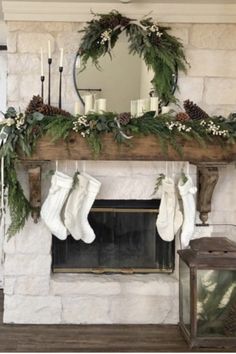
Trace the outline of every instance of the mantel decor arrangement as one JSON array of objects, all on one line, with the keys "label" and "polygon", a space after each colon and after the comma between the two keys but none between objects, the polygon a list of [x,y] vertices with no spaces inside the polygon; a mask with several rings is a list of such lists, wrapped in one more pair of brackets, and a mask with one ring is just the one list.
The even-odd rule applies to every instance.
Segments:
[{"label": "mantel decor arrangement", "polygon": [[101,114],[94,113],[74,116],[56,107],[52,107],[43,103],[41,96],[34,96],[24,113],[17,113],[14,108],[9,108],[0,123],[0,156],[4,162],[4,180],[2,177],[2,196],[5,196],[5,206],[7,201],[11,219],[11,223],[7,231],[9,238],[17,233],[24,225],[32,210],[30,203],[25,196],[18,180],[15,168],[15,162],[25,157],[29,158],[33,154],[38,142],[46,135],[54,142],[63,139],[67,145],[72,134],[77,134],[88,143],[92,150],[95,158],[103,149],[102,141],[104,136],[109,135],[113,137],[112,144],[127,144],[132,151],[132,144],[136,137],[153,136],[158,140],[164,154],[168,154],[168,146],[171,146],[181,157],[182,151],[180,142],[196,141],[199,145],[207,148],[207,144],[220,145],[223,151],[234,144],[236,136],[236,118],[232,115],[228,119],[221,117],[210,117],[199,107],[191,101],[184,101],[185,112],[176,113],[172,111],[166,114],[157,115],[151,111],[146,113],[142,116],[134,118],[128,113],[116,114],[112,112],[105,112]]},{"label": "mantel decor arrangement", "polygon": [[152,18],[145,17],[140,20],[131,19],[114,10],[107,14],[94,14],[94,19],[86,24],[88,25],[80,32],[84,32],[84,34],[79,47],[78,54],[80,56],[81,70],[84,70],[88,61],[91,60],[94,65],[99,69],[99,59],[103,56],[107,54],[112,58],[112,50],[115,46],[121,34],[124,33],[128,39],[129,53],[133,55],[137,55],[143,59],[148,69],[153,70],[154,76],[151,82],[155,93],[159,98],[162,104],[165,105],[169,102],[175,102],[174,92],[176,87],[178,71],[186,71],[187,64],[182,43],[168,32],[171,28],[158,25]]}]

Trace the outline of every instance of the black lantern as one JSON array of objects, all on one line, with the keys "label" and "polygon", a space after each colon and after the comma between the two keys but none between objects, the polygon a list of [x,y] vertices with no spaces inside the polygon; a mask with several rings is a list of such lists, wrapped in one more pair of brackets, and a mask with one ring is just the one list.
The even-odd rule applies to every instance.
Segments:
[{"label": "black lantern", "polygon": [[221,237],[205,237],[190,241],[190,248],[178,251],[180,258],[180,287],[180,328],[185,338],[191,347],[223,347],[236,346],[236,244],[228,239]]}]

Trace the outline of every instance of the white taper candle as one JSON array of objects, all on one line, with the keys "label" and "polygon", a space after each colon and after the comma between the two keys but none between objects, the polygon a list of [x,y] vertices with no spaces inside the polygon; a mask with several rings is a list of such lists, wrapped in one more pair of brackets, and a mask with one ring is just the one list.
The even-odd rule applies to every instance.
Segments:
[{"label": "white taper candle", "polygon": [[63,52],[64,52],[63,48],[60,48],[60,59],[59,66],[62,67],[63,67]]},{"label": "white taper candle", "polygon": [[43,50],[41,47],[40,51],[41,57],[41,76],[44,76],[44,72],[43,57]]},{"label": "white taper candle", "polygon": [[49,39],[48,42],[48,58],[51,59],[52,58],[51,53],[51,43]]}]

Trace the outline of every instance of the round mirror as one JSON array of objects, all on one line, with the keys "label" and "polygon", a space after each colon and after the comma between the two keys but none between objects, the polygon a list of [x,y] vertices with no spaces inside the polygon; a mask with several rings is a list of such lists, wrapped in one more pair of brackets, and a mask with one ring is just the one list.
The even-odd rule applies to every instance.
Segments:
[{"label": "round mirror", "polygon": [[130,104],[131,100],[148,97],[152,89],[151,78],[152,80],[153,73],[147,71],[146,66],[142,59],[138,56],[129,54],[127,39],[125,35],[121,35],[115,47],[112,51],[112,58],[108,55],[103,56],[99,61],[100,68],[99,69],[95,67],[91,60],[87,64],[87,68],[80,73],[79,62],[79,55],[77,55],[75,69],[76,70],[75,75],[76,88],[81,99],[85,94],[94,93],[96,98],[106,98],[107,102],[107,111],[121,112],[130,111]]},{"label": "round mirror", "polygon": [[[168,105],[168,101],[175,102],[174,94],[177,84],[177,74],[179,69],[183,71],[186,69],[186,61],[182,44],[174,37],[168,34],[169,27],[162,27],[153,22],[151,18],[144,19],[140,21],[128,19],[116,11],[107,14],[93,15],[97,18],[89,22],[87,27],[80,32],[84,33],[74,64],[74,82],[76,90],[83,104],[83,96],[86,96],[86,106],[89,98],[89,107],[91,107],[91,97],[87,95],[92,93],[95,99],[100,99],[95,102],[103,105],[101,111],[105,110],[119,113],[129,111],[133,100],[132,108],[136,104],[140,106],[146,105],[141,111],[141,113],[149,108],[145,107],[150,105],[151,100],[146,100],[150,96],[160,96],[151,101],[159,101],[159,111],[161,106]],[[80,68],[80,60],[82,61],[84,70]],[[150,102],[147,105],[144,101]]]}]

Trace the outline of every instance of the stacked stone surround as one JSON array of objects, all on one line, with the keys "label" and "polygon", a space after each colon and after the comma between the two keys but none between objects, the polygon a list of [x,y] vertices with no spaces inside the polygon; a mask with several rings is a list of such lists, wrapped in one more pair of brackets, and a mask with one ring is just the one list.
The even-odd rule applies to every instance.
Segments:
[{"label": "stacked stone surround", "polygon": [[[178,281],[176,273],[170,276],[162,274],[150,275],[51,275],[51,235],[42,222],[36,225],[29,221],[23,231],[4,245],[5,252],[4,323],[27,323],[178,323]],[[189,98],[198,103],[211,114],[226,114],[236,110],[236,71],[234,67],[236,56],[236,25],[201,24],[171,24],[173,34],[182,38],[191,67],[186,76],[181,75],[179,79],[180,91],[178,95],[181,100]],[[78,47],[80,34],[76,33],[81,27],[81,23],[45,22],[8,22],[8,105],[25,108],[32,95],[40,92],[39,70],[40,66],[39,48],[47,46],[47,39],[51,40],[53,52],[53,88],[52,103],[57,105],[58,77],[57,73],[59,48],[64,46],[65,52],[63,106],[72,112],[77,98],[72,83],[72,67],[75,53]],[[150,199],[157,175],[162,172],[166,173],[166,164],[159,162],[88,162],[78,164],[80,169],[84,169],[102,182],[102,187],[98,198],[111,199]],[[233,165],[220,169],[220,179],[215,191],[210,221],[214,224],[234,224],[236,217],[236,192],[234,186],[236,175],[236,170]],[[233,226],[214,226],[196,230],[196,236],[213,233],[234,237],[236,232]],[[50,182],[47,172],[52,166],[45,166],[43,173],[43,199],[47,194]],[[168,163],[168,173],[178,179],[182,163]],[[75,163],[59,163],[59,168],[66,173],[72,174],[75,169]],[[28,191],[25,172],[20,169],[19,174],[27,195]],[[191,174],[195,181],[196,171],[193,166]]]}]

